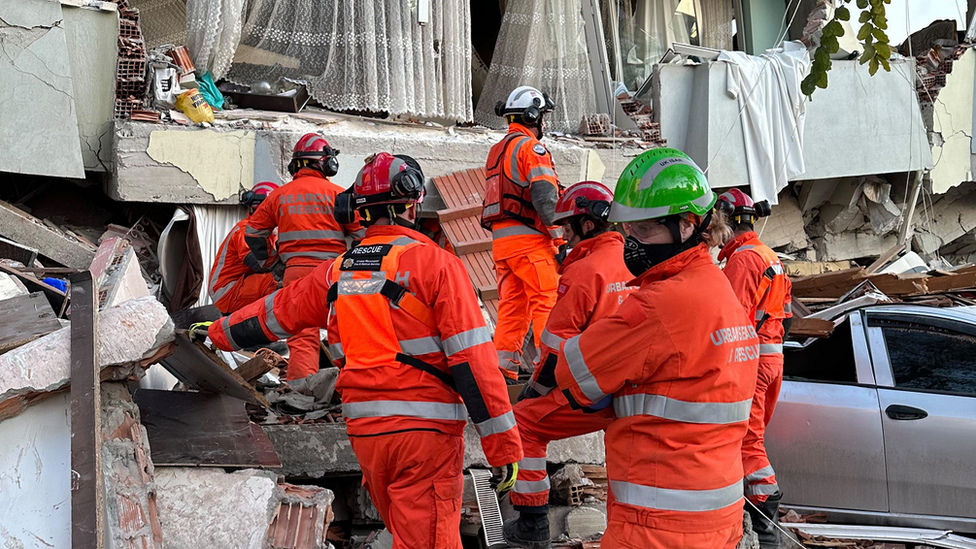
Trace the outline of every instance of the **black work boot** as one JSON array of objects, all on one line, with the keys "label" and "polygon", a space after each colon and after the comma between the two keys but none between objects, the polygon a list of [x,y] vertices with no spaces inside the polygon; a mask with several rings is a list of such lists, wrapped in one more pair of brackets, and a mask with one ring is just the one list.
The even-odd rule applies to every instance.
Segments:
[{"label": "black work boot", "polygon": [[513,546],[529,549],[547,549],[551,548],[548,513],[536,513],[520,512],[518,519],[510,519],[503,524],[503,534],[506,541]]},{"label": "black work boot", "polygon": [[765,502],[758,504],[759,512],[751,505],[747,503],[746,506],[751,516],[753,530],[757,533],[761,549],[778,549],[782,547],[781,542],[781,534],[778,527],[779,519],[779,506],[783,495],[781,491],[777,491],[776,493],[769,496]]}]

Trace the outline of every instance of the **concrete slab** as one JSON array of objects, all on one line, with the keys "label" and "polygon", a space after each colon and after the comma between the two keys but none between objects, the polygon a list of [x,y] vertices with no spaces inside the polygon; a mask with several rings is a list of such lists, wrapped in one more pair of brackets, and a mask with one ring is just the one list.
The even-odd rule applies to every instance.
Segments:
[{"label": "concrete slab", "polygon": [[95,248],[86,243],[80,241],[71,236],[61,232],[5,202],[0,201],[0,234],[20,243],[37,249],[38,253],[70,268],[84,269],[89,266],[95,254]]},{"label": "concrete slab", "polygon": [[[367,156],[380,151],[411,155],[419,161],[429,178],[483,166],[491,146],[504,136],[502,132],[473,129],[440,128],[371,122],[359,119],[318,113],[283,114],[243,110],[224,113],[212,130],[118,120],[115,126],[115,175],[108,186],[108,194],[116,200],[127,201],[207,204],[237,204],[237,191],[261,180],[290,181],[287,167],[294,144],[301,135],[308,132],[320,132],[340,152],[340,171],[332,180],[343,188],[351,185]],[[597,150],[580,147],[556,140],[546,139],[547,146],[552,153],[558,175],[566,186],[597,174],[611,189],[636,150]]]},{"label": "concrete slab", "polygon": [[63,12],[68,54],[71,66],[71,77],[75,100],[78,106],[77,119],[84,169],[88,171],[111,172],[115,86],[116,82],[118,14],[115,9],[104,10],[73,7],[64,3]]},{"label": "concrete slab", "polygon": [[[303,425],[266,425],[262,427],[271,440],[282,462],[282,474],[287,477],[300,478],[320,478],[330,475],[360,472],[359,464],[349,442],[344,424],[307,424]],[[605,451],[602,432],[549,443],[549,461],[556,463],[574,463],[603,464],[605,459]],[[469,422],[465,432],[465,449],[464,468],[489,466],[481,449],[478,434]]]},{"label": "concrete slab", "polygon": [[0,80],[3,84],[0,97],[0,171],[67,178],[85,178],[76,116],[78,111],[75,100],[61,4],[45,0],[20,0],[0,3],[0,41],[3,45],[0,57]]}]

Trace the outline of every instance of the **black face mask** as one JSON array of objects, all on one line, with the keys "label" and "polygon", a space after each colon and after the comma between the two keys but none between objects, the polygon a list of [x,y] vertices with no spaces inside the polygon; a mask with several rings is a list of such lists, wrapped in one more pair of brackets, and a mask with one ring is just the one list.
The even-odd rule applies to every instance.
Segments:
[{"label": "black face mask", "polygon": [[626,236],[624,244],[624,260],[626,266],[633,276],[638,277],[657,265],[681,253],[698,245],[701,241],[701,232],[706,229],[710,220],[709,214],[695,233],[685,241],[681,242],[680,228],[678,215],[665,218],[660,223],[668,228],[672,235],[673,242],[665,244],[646,244],[632,236]]}]

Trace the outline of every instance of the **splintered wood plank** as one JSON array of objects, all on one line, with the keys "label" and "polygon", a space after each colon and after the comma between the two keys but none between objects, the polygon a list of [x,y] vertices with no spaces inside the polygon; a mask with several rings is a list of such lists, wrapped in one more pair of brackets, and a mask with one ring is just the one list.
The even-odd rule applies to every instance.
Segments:
[{"label": "splintered wood plank", "polygon": [[182,382],[198,389],[214,393],[227,395],[268,408],[269,404],[265,397],[248,384],[236,371],[232,369],[217,355],[201,343],[189,340],[185,330],[176,330],[176,348],[172,355],[163,361],[162,365]]},{"label": "splintered wood plank", "polygon": [[0,301],[0,309],[3,313],[0,317],[0,354],[20,346],[49,333],[58,330],[61,326],[47,298],[39,291],[31,294]]},{"label": "splintered wood plank", "polygon": [[832,321],[817,318],[801,317],[793,317],[789,335],[792,337],[810,337],[821,338],[828,337],[834,329],[834,325]]}]

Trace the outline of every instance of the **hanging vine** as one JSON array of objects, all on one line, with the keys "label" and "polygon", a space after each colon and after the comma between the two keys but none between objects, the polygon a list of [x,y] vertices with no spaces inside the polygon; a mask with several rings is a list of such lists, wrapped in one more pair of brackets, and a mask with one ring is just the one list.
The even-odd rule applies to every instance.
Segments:
[{"label": "hanging vine", "polygon": [[[890,62],[891,50],[886,32],[888,25],[886,15],[886,4],[890,4],[891,0],[841,0],[846,4],[856,1],[856,5],[862,11],[858,21],[861,25],[856,38],[865,47],[859,59],[860,64],[868,64],[870,75],[874,76],[880,66],[890,73]],[[837,53],[839,49],[838,38],[844,36],[845,30],[840,21],[850,21],[851,13],[846,5],[841,5],[835,10],[834,17],[823,29],[820,44],[815,51],[810,73],[801,83],[801,91],[810,99],[817,88],[825,89],[828,84],[828,73],[832,66],[831,55]]]}]

